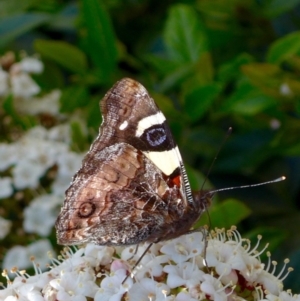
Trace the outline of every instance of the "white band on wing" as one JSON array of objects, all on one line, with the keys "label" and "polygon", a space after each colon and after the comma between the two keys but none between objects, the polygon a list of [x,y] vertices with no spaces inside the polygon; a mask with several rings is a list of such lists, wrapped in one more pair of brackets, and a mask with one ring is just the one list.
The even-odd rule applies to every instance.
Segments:
[{"label": "white band on wing", "polygon": [[166,120],[165,116],[160,111],[155,114],[148,116],[142,119],[138,122],[136,133],[135,132],[136,137],[140,137],[144,132],[147,129],[154,125],[161,124]]}]

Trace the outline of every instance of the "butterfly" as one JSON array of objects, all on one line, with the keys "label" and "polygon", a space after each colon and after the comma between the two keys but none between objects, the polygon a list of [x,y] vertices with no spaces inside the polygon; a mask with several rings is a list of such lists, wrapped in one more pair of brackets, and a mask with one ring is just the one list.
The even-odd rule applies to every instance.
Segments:
[{"label": "butterfly", "polygon": [[125,78],[116,83],[106,94],[100,103],[103,119],[98,135],[83,160],[82,165],[73,178],[70,186],[66,191],[64,203],[55,225],[59,244],[68,245],[73,245],[91,242],[98,245],[131,245],[143,242],[153,243],[178,237],[189,232],[192,226],[206,209],[210,202],[211,195],[202,191],[192,192],[184,165],[178,148],[173,138],[165,117],[143,86],[133,79]]}]

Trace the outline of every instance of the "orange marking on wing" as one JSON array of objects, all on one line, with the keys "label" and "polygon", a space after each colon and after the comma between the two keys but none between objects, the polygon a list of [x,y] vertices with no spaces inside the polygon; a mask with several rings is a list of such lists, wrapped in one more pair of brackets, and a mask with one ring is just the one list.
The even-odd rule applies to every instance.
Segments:
[{"label": "orange marking on wing", "polygon": [[177,177],[172,178],[172,182],[178,187],[181,187],[181,179],[180,175],[175,176]]}]

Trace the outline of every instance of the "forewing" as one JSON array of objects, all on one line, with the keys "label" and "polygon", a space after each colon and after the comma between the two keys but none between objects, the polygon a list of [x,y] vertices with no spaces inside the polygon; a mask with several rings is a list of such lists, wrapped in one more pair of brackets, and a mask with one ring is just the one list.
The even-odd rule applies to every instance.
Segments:
[{"label": "forewing", "polygon": [[[109,145],[122,142],[130,144],[137,149],[142,151],[164,174],[169,175],[177,168],[182,160],[164,116],[146,90],[141,84],[129,78],[125,78],[115,84],[108,92],[102,100],[100,104],[103,115],[103,120],[98,137],[91,148],[98,151]],[[93,156],[93,151],[89,154]]]}]

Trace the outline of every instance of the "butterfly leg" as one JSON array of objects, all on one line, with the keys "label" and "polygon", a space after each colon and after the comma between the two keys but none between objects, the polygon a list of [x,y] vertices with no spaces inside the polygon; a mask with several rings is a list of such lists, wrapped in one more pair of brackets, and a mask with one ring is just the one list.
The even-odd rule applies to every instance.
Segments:
[{"label": "butterfly leg", "polygon": [[132,259],[137,253],[138,252],[139,244],[137,244],[133,253],[132,256],[131,256],[127,259],[128,261]]},{"label": "butterfly leg", "polygon": [[[153,244],[154,243],[150,243],[147,247],[143,253],[139,258],[133,267],[131,271],[131,274],[133,270],[134,272],[134,269],[138,266],[142,259],[146,254],[152,246]],[[122,284],[124,284],[126,280],[127,280],[130,275],[130,274],[126,276],[122,282]],[[135,252],[133,256],[137,253],[138,248],[138,244],[135,251]]]},{"label": "butterfly leg", "polygon": [[208,243],[208,238],[210,229],[206,226],[202,226],[204,227],[199,227],[195,229],[190,230],[185,234],[190,234],[196,232],[201,232],[204,242],[203,260],[204,265],[209,271],[208,264],[206,258],[207,249]]}]

